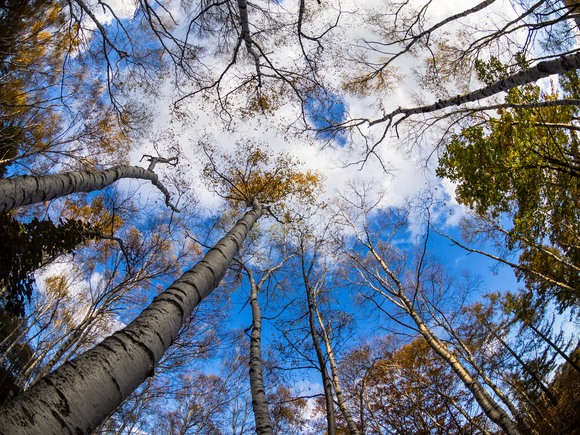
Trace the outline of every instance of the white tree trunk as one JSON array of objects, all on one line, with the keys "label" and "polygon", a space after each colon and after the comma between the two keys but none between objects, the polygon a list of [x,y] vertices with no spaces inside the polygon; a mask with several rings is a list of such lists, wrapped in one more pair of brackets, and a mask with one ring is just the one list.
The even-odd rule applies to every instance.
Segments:
[{"label": "white tree trunk", "polygon": [[520,434],[515,423],[486,390],[477,379],[473,377],[463,364],[449,348],[445,343],[436,336],[416,310],[415,305],[405,294],[404,287],[394,274],[380,255],[371,244],[366,244],[367,248],[380,265],[382,269],[392,281],[394,284],[394,290],[390,293],[400,301],[399,306],[405,310],[412,319],[420,333],[431,347],[452,369],[471,393],[487,417],[499,426],[507,435],[518,435]]},{"label": "white tree trunk", "polygon": [[258,300],[258,287],[254,280],[253,275],[250,270],[248,273],[250,282],[251,290],[250,302],[252,313],[252,327],[250,349],[250,355],[249,372],[253,410],[256,428],[256,433],[260,435],[273,435],[273,427],[268,410],[268,405],[263,378],[261,351],[262,316]]},{"label": "white tree trunk", "polygon": [[142,179],[151,181],[165,196],[167,205],[176,211],[169,201],[169,194],[166,188],[159,182],[157,174],[150,170],[133,166],[121,165],[105,170],[96,172],[86,171],[72,172],[43,176],[24,176],[0,180],[0,213],[5,213],[17,207],[51,200],[55,198],[78,192],[89,192],[103,189],[118,180],[124,178]]},{"label": "white tree trunk", "polygon": [[107,338],[101,343],[74,360],[68,362],[51,374],[40,380],[27,391],[0,408],[0,434],[88,433],[100,423],[153,372],[162,355],[172,343],[183,323],[190,315],[194,309],[219,283],[250,229],[262,213],[262,206],[255,204],[223,239],[219,241],[198,264],[176,281],[150,304],[131,324]]},{"label": "white tree trunk", "polygon": [[325,345],[330,366],[333,385],[339,407],[347,424],[348,431],[352,435],[359,435],[359,432],[353,419],[343,394],[338,374],[338,370],[330,337],[327,331],[317,305],[316,296],[313,294],[313,306],[321,331],[321,336]]},{"label": "white tree trunk", "polygon": [[333,388],[332,381],[326,367],[326,363],[318,338],[318,332],[315,325],[314,314],[314,307],[313,303],[312,290],[305,274],[304,279],[304,283],[307,295],[308,309],[308,317],[311,337],[316,354],[323,383],[323,388],[325,397],[327,428],[328,435],[336,435],[336,421],[334,409],[334,401],[332,392]]},{"label": "white tree trunk", "polygon": [[402,120],[414,114],[429,113],[446,108],[480,100],[525,84],[531,83],[554,74],[561,74],[571,70],[580,69],[580,52],[561,57],[553,60],[541,62],[530,68],[521,71],[478,90],[465,94],[456,96],[448,99],[440,100],[433,104],[411,108],[400,108],[387,114],[383,117],[378,119],[369,121],[369,125],[373,125],[388,122],[389,126],[397,115],[403,115]]}]

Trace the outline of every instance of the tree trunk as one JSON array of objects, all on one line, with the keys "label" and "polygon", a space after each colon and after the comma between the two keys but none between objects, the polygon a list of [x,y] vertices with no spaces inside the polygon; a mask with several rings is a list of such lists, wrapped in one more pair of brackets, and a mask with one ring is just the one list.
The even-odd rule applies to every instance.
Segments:
[{"label": "tree trunk", "polygon": [[378,119],[369,121],[369,125],[373,125],[385,122],[391,123],[396,115],[403,115],[403,119],[415,114],[429,113],[446,108],[480,100],[525,84],[531,83],[554,74],[560,74],[580,68],[580,52],[557,58],[553,60],[541,62],[530,68],[521,71],[478,90],[465,94],[456,96],[448,99],[440,100],[433,104],[411,108],[400,108],[387,114],[383,117]]},{"label": "tree trunk", "polygon": [[334,410],[334,403],[332,391],[332,381],[327,371],[326,364],[317,335],[314,318],[314,309],[312,297],[312,289],[311,289],[306,276],[304,276],[305,282],[304,282],[306,290],[309,314],[309,324],[312,340],[314,346],[322,377],[326,408],[328,428],[328,435],[336,435],[336,426]]},{"label": "tree trunk", "polygon": [[579,31],[580,29],[580,2],[577,0],[561,0],[564,4],[569,10],[571,16],[574,20]]},{"label": "tree trunk", "polygon": [[453,370],[473,395],[485,414],[504,431],[507,435],[520,435],[516,425],[507,414],[487,392],[480,382],[473,378],[456,356],[450,351],[444,343],[435,336],[416,314],[411,317],[413,317],[418,327],[419,331],[437,354],[438,354],[450,365]]},{"label": "tree trunk", "polygon": [[254,202],[254,207],[243,216],[229,233],[216,244],[197,265],[187,272],[160,295],[131,323],[76,359],[65,364],[0,409],[0,433],[9,434],[87,433],[99,424],[154,371],[155,367],[178,333],[184,321],[189,317],[193,310],[219,283],[250,229],[262,213],[262,207]]},{"label": "tree trunk", "polygon": [[520,433],[515,423],[501,406],[497,403],[476,378],[475,379],[453,352],[449,350],[448,346],[436,336],[416,310],[414,303],[405,295],[404,287],[391,270],[376,250],[370,245],[366,245],[370,252],[380,265],[383,270],[389,277],[393,281],[396,291],[392,292],[393,296],[399,299],[400,303],[400,307],[406,311],[412,319],[420,333],[435,352],[449,365],[473,396],[487,417],[500,427],[507,435],[519,435]]},{"label": "tree trunk", "polygon": [[252,274],[248,269],[248,273],[251,289],[250,303],[252,312],[252,327],[250,349],[250,367],[249,371],[252,401],[252,405],[254,414],[256,429],[256,433],[260,435],[273,435],[273,428],[268,409],[268,404],[263,379],[261,351],[261,329],[262,321],[261,310],[258,301],[258,288]]},{"label": "tree trunk", "polygon": [[47,201],[73,193],[94,191],[102,189],[122,178],[128,178],[150,180],[165,196],[167,205],[177,211],[169,202],[169,194],[166,188],[159,182],[157,174],[150,170],[134,166],[120,165],[109,169],[97,172],[83,171],[41,176],[24,176],[0,180],[0,213],[5,213],[17,207]]},{"label": "tree trunk", "polygon": [[326,349],[329,360],[334,390],[336,394],[338,404],[347,424],[348,431],[352,435],[359,435],[359,432],[346,403],[346,401],[342,392],[338,375],[338,369],[330,339],[325,327],[322,317],[318,309],[315,296],[313,296],[313,305],[316,316],[321,329],[322,336]]},{"label": "tree trunk", "polygon": [[544,334],[537,328],[533,325],[533,321],[529,322],[525,320],[516,313],[516,315],[520,321],[521,321],[534,332],[551,347],[569,364],[570,364],[573,369],[580,373],[580,366],[569,356],[555,343],[546,335]]}]

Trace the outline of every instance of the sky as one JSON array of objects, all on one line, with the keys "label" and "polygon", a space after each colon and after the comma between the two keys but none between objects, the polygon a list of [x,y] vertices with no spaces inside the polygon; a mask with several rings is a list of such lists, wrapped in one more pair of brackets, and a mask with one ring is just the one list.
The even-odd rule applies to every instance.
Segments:
[{"label": "sky", "polygon": [[[435,218],[438,226],[455,237],[459,236],[457,225],[467,211],[454,200],[454,186],[450,181],[438,179],[434,174],[436,159],[432,153],[440,132],[425,135],[415,144],[404,127],[398,130],[391,129],[376,150],[376,155],[364,160],[365,139],[372,145],[383,133],[384,126],[360,128],[363,134],[343,134],[329,144],[327,136],[304,130],[295,122],[295,128],[288,128],[288,123],[296,120],[299,108],[295,98],[283,95],[273,109],[264,115],[246,116],[236,111],[237,106],[246,107],[248,94],[240,93],[231,97],[234,117],[226,126],[212,104],[203,94],[182,99],[178,108],[186,115],[177,119],[174,103],[183,96],[175,91],[174,76],[168,73],[166,80],[159,84],[155,95],[140,95],[138,89],[132,96],[151,107],[152,122],[131,153],[130,162],[139,166],[142,155],[180,149],[180,169],[194,188],[200,215],[209,218],[223,209],[223,200],[210,190],[201,176],[206,161],[198,145],[203,142],[232,153],[236,143],[262,143],[273,153],[288,153],[300,160],[304,169],[315,170],[323,176],[322,200],[332,202],[336,195],[346,192],[353,181],[372,183],[383,193],[381,207],[401,207],[427,191],[439,205]],[[434,101],[433,89],[418,82],[417,72],[421,71],[425,54],[420,52],[419,57],[403,56],[395,60],[388,86],[384,86],[366,94],[342,92],[341,77],[360,68],[355,60],[362,58],[360,47],[367,41],[375,41],[387,37],[374,19],[387,11],[381,3],[369,0],[308,2],[309,19],[303,27],[308,35],[320,34],[332,26],[340,13],[341,20],[325,43],[328,47],[321,61],[321,74],[335,92],[330,94],[334,107],[310,99],[306,105],[306,116],[317,128],[325,123],[319,119],[329,117],[336,121],[361,118],[375,119],[394,109]],[[497,274],[490,273],[488,261],[454,247],[447,241],[435,238],[432,249],[458,273],[462,270],[478,271],[486,281],[490,290],[514,285],[513,273],[504,269]],[[489,10],[446,27],[438,36],[454,39],[457,31],[475,26],[489,30],[496,29],[503,18],[514,14],[510,1],[498,0]],[[301,55],[295,40],[281,36],[281,43],[274,46],[264,41],[269,58],[277,65],[290,68]],[[479,1],[453,2],[439,0],[433,2],[428,10],[425,28],[453,14],[476,5]],[[211,38],[202,38],[195,41],[208,49],[201,59],[206,68],[216,74],[223,70],[230,57],[216,56],[210,48],[216,44]],[[232,89],[243,75],[255,70],[242,46],[238,62],[224,80],[223,90]],[[145,208],[149,202],[159,201],[159,193],[148,183],[121,181],[117,187],[127,191],[137,189]],[[267,6],[285,22],[291,22],[297,14],[297,2],[287,0]],[[122,20],[130,19],[134,12],[134,3],[129,0],[113,0],[108,3]],[[410,239],[417,239],[423,230],[423,215],[414,214],[410,224]],[[171,10],[178,23],[186,23],[188,19],[175,1]],[[113,23],[111,14],[102,8],[98,8],[97,18],[106,25]],[[168,179],[173,168],[157,166],[161,179]],[[382,55],[367,52],[364,61],[378,61]],[[335,53],[347,51],[350,58],[338,59]],[[419,2],[410,2],[407,12],[413,11]],[[467,84],[473,88],[477,83],[467,76]],[[260,19],[250,9],[250,21]],[[179,83],[183,90],[188,91],[188,83]]]},{"label": "sky", "polygon": [[[377,158],[372,156],[362,164],[364,145],[361,135],[348,136],[342,135],[333,143],[328,144],[319,140],[313,132],[287,130],[288,121],[296,119],[298,107],[292,98],[264,116],[235,119],[227,130],[211,104],[199,97],[190,97],[181,102],[180,107],[188,112],[186,118],[179,123],[173,117],[173,103],[178,97],[169,79],[153,101],[154,115],[150,138],[139,139],[139,145],[131,155],[131,162],[137,164],[142,155],[155,152],[152,148],[157,139],[156,134],[169,129],[173,132],[172,142],[178,144],[182,151],[181,164],[188,165],[188,171],[194,181],[201,205],[210,211],[218,205],[219,201],[199,176],[205,163],[199,152],[198,143],[203,141],[226,150],[232,150],[237,141],[265,143],[273,153],[285,152],[296,156],[303,162],[304,168],[318,170],[325,178],[325,193],[328,199],[338,192],[344,191],[347,183],[355,179],[372,180],[387,191],[384,206],[402,205],[407,199],[428,188],[444,197],[453,197],[453,184],[436,179],[434,175],[434,157],[426,165],[425,160],[432,153],[437,136],[424,137],[419,146],[411,144],[405,131],[398,136],[394,130],[389,131],[381,145],[377,147],[377,155],[382,161],[387,173]],[[432,101],[430,94],[417,83],[417,78],[411,72],[421,67],[418,60],[410,56],[404,56],[395,61],[399,76],[393,79],[394,89],[382,89],[367,96],[341,93],[335,109],[322,115],[334,118],[378,118],[382,112],[415,105],[418,93],[428,102]],[[373,1],[344,1],[338,2],[322,2],[322,6],[313,3],[308,7],[314,10],[314,21],[306,26],[311,35],[321,31],[334,20],[340,7],[342,15],[341,27],[334,32],[329,51],[345,46],[356,47],[364,39],[378,39],[377,35],[366,28],[364,15],[349,13],[356,10],[379,11],[383,8]],[[430,23],[477,3],[437,1],[429,9]],[[339,90],[341,85],[338,78],[344,73],[344,66],[330,56],[323,58],[323,74],[330,84]],[[286,44],[268,55],[282,67],[298,57],[297,46],[285,38]],[[227,59],[208,56],[202,60],[217,71],[221,71]],[[309,102],[307,106],[308,116],[316,126],[321,114],[314,111],[321,106]],[[382,134],[382,126],[370,129],[362,126],[371,143]],[[242,73],[254,67],[251,62],[244,61],[245,52],[236,68]],[[510,14],[509,2],[498,1],[494,8],[505,14]],[[296,2],[284,1],[279,6],[295,14]],[[245,105],[244,94],[232,98],[232,105]],[[454,222],[462,212],[453,201],[447,201],[453,207]],[[224,89],[236,85],[236,77],[228,77]],[[492,26],[489,18],[478,16],[477,23]],[[451,34],[455,29],[449,28],[445,30]],[[355,48],[348,49],[356,54]]]},{"label": "sky", "polygon": [[[435,176],[436,155],[433,151],[439,138],[440,129],[425,135],[415,142],[405,127],[388,131],[373,156],[365,160],[366,139],[371,147],[383,134],[384,125],[373,127],[361,126],[360,134],[342,134],[329,143],[328,136],[303,129],[298,119],[299,108],[296,98],[283,92],[266,115],[244,114],[236,109],[247,106],[249,93],[239,92],[231,97],[233,118],[226,124],[208,95],[197,95],[180,100],[179,109],[185,116],[177,116],[174,103],[183,96],[176,91],[173,74],[167,74],[165,81],[158,84],[156,94],[141,94],[135,89],[132,96],[150,108],[152,117],[144,135],[140,137],[129,157],[131,164],[140,165],[143,154],[153,154],[180,150],[180,170],[195,189],[199,215],[208,218],[223,210],[223,201],[210,190],[201,176],[206,160],[198,145],[203,142],[232,153],[237,143],[263,143],[273,154],[287,153],[299,159],[304,170],[315,170],[323,176],[322,200],[332,202],[336,195],[346,192],[353,181],[372,183],[383,193],[381,207],[401,207],[427,191],[440,206],[434,214],[437,226],[455,237],[459,237],[458,224],[467,211],[454,200],[454,184]],[[340,14],[339,26],[332,31],[321,59],[321,74],[329,86],[331,103],[322,103],[312,96],[306,103],[306,117],[316,127],[324,126],[326,117],[338,122],[348,119],[376,119],[394,109],[432,102],[440,97],[440,83],[421,84],[418,77],[428,53],[419,47],[419,57],[405,55],[396,60],[385,85],[365,94],[343,91],[344,75],[361,73],[360,59],[367,62],[380,61],[383,54],[360,51],[367,42],[389,38],[377,22],[378,17],[388,12],[381,2],[366,0],[323,0],[319,6],[315,1],[307,2],[309,15],[303,30],[310,35],[321,34],[330,28]],[[431,247],[457,275],[467,270],[481,275],[489,291],[512,288],[516,285],[512,271],[505,268],[490,270],[490,261],[452,246],[449,241],[433,235]],[[497,0],[487,12],[463,19],[433,36],[455,41],[460,30],[495,30],[507,18],[515,14],[508,0]],[[268,57],[276,66],[295,70],[301,54],[297,42],[281,33],[275,43],[263,41]],[[434,0],[429,8],[423,29],[453,14],[477,5],[479,1],[450,2],[445,0]],[[213,54],[216,41],[209,38],[191,39],[206,48],[201,60],[204,68],[216,77],[231,58]],[[237,87],[240,78],[256,70],[242,45],[238,61],[224,80],[222,92]],[[127,191],[137,189],[145,208],[149,202],[159,201],[159,192],[148,183],[121,181],[117,188]],[[290,25],[296,17],[298,2],[286,0],[268,4],[268,8],[283,22]],[[135,11],[132,0],[113,0],[108,2],[120,20],[130,19]],[[423,230],[423,215],[414,214],[411,221],[409,239],[416,240]],[[103,8],[96,8],[96,17],[105,25],[113,25],[113,16]],[[458,93],[457,84],[472,88],[479,86],[473,77],[465,77],[463,83],[447,83],[447,88]],[[181,27],[189,19],[175,1],[171,10]],[[156,169],[166,181],[174,169],[160,165]],[[251,26],[259,21],[259,16],[250,9]],[[196,85],[180,82],[185,93]],[[266,87],[277,83],[273,78],[265,77]],[[416,1],[409,2],[408,11],[423,3]],[[316,48],[312,43],[306,42],[307,49]],[[95,29],[94,24],[87,20],[87,27]],[[342,58],[336,56],[340,52],[349,54]]]}]

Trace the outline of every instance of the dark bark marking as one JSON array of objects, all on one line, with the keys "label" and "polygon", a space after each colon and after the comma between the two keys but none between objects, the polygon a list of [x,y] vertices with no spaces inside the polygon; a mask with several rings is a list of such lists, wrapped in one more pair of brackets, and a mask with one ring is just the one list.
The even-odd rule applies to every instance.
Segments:
[{"label": "dark bark marking", "polygon": [[123,397],[123,393],[119,384],[114,376],[110,376],[111,381],[112,381],[115,386],[115,387],[119,393],[120,397]]},{"label": "dark bark marking", "polygon": [[[190,279],[184,275],[180,281],[184,283],[190,287],[190,289],[194,291],[198,298],[197,304],[198,303],[202,301],[203,297],[201,293],[196,284],[195,284],[193,279]],[[173,288],[183,293],[185,297],[185,298],[189,300],[188,292],[184,290],[177,288]]]},{"label": "dark bark marking", "polygon": [[[113,335],[109,337],[110,340],[114,340],[118,342],[124,350],[124,351],[128,353],[129,352],[128,349],[123,341],[117,335]],[[110,350],[113,351],[112,348],[109,347]],[[102,346],[105,347],[106,345]]]},{"label": "dark bark marking", "polygon": [[110,346],[103,342],[102,344],[101,342],[102,347],[112,353],[115,353],[115,350]]},{"label": "dark bark marking", "polygon": [[[165,342],[162,336],[156,331],[154,331],[155,334],[163,345],[165,347],[163,348],[168,348],[171,343],[165,343]],[[172,336],[171,341],[173,341],[173,337]]]},{"label": "dark bark marking", "polygon": [[203,260],[198,263],[198,266],[205,267],[211,273],[213,280],[213,286],[216,287],[219,283],[220,280],[221,282],[221,277],[218,278],[213,268],[210,264],[210,263],[205,260]]},{"label": "dark bark marking", "polygon": [[28,408],[27,407],[23,407],[22,409],[25,415],[28,420],[28,422],[32,427],[35,423],[35,421],[34,414],[30,412]]},{"label": "dark bark marking", "polygon": [[72,361],[68,361],[68,363],[75,371],[80,377],[84,382],[85,378],[84,375],[82,371],[78,369],[78,365],[77,365],[75,360],[70,360]]},{"label": "dark bark marking", "polygon": [[144,351],[148,356],[151,364],[151,366],[149,372],[145,376],[150,377],[154,375],[155,363],[155,356],[153,351],[144,343],[135,338],[131,335],[129,331],[125,331],[125,336]]},{"label": "dark bark marking", "polygon": [[51,386],[58,395],[60,399],[59,403],[57,405],[57,409],[52,409],[51,412],[59,422],[62,428],[66,428],[67,426],[66,422],[61,416],[61,415],[65,417],[69,416],[71,411],[69,406],[68,399],[63,393],[50,379],[51,378],[46,378],[45,381],[49,386]]},{"label": "dark bark marking", "polygon": [[193,285],[187,280],[182,277],[178,282],[161,294],[168,297],[177,299],[182,303],[188,299],[188,291],[176,286],[176,284],[185,284],[189,286]]},{"label": "dark bark marking", "polygon": [[51,409],[51,413],[60,424],[62,429],[66,428],[66,422],[62,418],[57,411],[53,409],[52,411]]},{"label": "dark bark marking", "polygon": [[[177,308],[180,314],[181,319],[183,319],[185,314],[184,310],[181,304],[173,299],[171,297],[174,297],[180,299],[182,303],[183,302],[182,298],[176,295],[169,295],[170,297],[167,297],[167,295],[163,294],[156,300],[160,302],[165,302],[170,304]],[[167,310],[165,310],[161,307],[154,307],[158,310],[167,312]]]},{"label": "dark bark marking", "polygon": [[227,257],[222,250],[222,246],[218,245],[211,249],[218,252],[222,255],[223,258],[227,260]]}]

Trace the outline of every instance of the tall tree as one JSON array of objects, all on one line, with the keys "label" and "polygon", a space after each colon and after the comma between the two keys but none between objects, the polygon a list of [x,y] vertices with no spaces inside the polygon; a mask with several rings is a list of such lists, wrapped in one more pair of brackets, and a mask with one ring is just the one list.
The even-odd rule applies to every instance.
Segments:
[{"label": "tall tree", "polygon": [[[406,217],[404,212],[391,211],[391,216],[388,211],[379,219],[383,222],[376,227],[368,220],[377,202],[371,199],[368,187],[362,186],[353,193],[358,203],[355,210],[346,211],[347,199],[343,202],[345,208],[339,212],[343,223],[354,231],[355,245],[347,248],[345,254],[352,259],[353,265],[362,279],[362,285],[367,287],[379,297],[383,298],[407,316],[406,322],[382,309],[392,319],[421,335],[429,345],[450,367],[470,392],[488,418],[509,434],[520,434],[515,420],[488,391],[485,385],[468,368],[446,341],[437,335],[429,323],[432,316],[438,312],[437,304],[438,296],[430,297],[434,291],[430,287],[437,286],[435,278],[438,272],[430,270],[426,257],[426,243],[422,247],[410,276],[406,270],[409,260],[406,255],[389,242],[401,228],[405,226]],[[493,388],[494,394],[502,392],[497,388]]]},{"label": "tall tree", "polygon": [[[573,106],[562,106],[518,108],[520,104],[574,98],[580,93],[576,71],[561,78],[563,95],[556,91],[542,94],[538,86],[510,90],[505,100],[515,108],[499,109],[500,117],[464,129],[460,135],[455,135],[441,156],[437,173],[458,183],[456,191],[457,199],[491,222],[497,222],[495,232],[489,224],[490,234],[503,238],[510,249],[521,250],[520,258],[521,268],[515,270],[518,277],[525,280],[527,287],[542,295],[553,295],[562,309],[578,304],[578,289],[580,255],[576,241],[580,232],[579,196],[580,174],[577,128],[574,123],[578,110]],[[500,63],[481,65],[481,74],[492,76],[506,69]],[[511,229],[502,232],[498,221],[504,217],[512,221]]]},{"label": "tall tree", "polygon": [[[313,347],[315,351],[324,391],[328,430],[328,434],[337,432],[337,425],[334,406],[335,399],[346,424],[348,432],[352,434],[359,433],[343,394],[339,377],[336,355],[333,346],[331,332],[334,326],[337,330],[349,323],[349,316],[330,303],[330,311],[334,313],[326,322],[319,304],[320,300],[331,299],[330,292],[327,288],[331,267],[326,263],[330,262],[334,263],[335,259],[330,260],[332,249],[336,248],[330,234],[334,233],[334,238],[338,229],[331,221],[323,227],[321,235],[314,235],[314,228],[307,228],[304,224],[299,227],[298,252],[303,284],[306,294],[306,299],[308,322]],[[332,321],[338,319],[337,323]]]},{"label": "tall tree", "polygon": [[[262,207],[256,202],[252,210],[248,211],[228,233],[206,255],[202,261],[176,281],[130,324],[75,360],[69,362],[38,382],[24,394],[6,404],[0,411],[2,424],[0,430],[9,433],[25,429],[30,432],[56,432],[64,430],[88,432],[95,427],[153,372],[160,358],[173,341],[183,323],[193,310],[218,284],[252,226],[262,214]],[[35,411],[34,417],[29,419],[30,409]]]},{"label": "tall tree", "polygon": [[[303,173],[298,171],[298,162],[284,155],[277,156],[273,169],[269,167],[272,158],[265,147],[239,144],[237,148],[236,160],[222,155],[217,161],[215,151],[206,149],[206,154],[209,160],[204,172],[218,194],[226,199],[231,206],[238,209],[244,204],[257,199],[274,215],[288,221],[292,219],[286,202],[295,197],[304,202],[311,200],[319,182],[318,176],[312,172]],[[248,278],[250,289],[250,302],[252,313],[252,319],[250,349],[250,380],[253,406],[257,434],[272,434],[273,426],[269,415],[266,390],[264,384],[262,368],[262,315],[258,297],[262,288],[293,254],[287,252],[286,231],[284,227],[280,250],[280,259],[272,264],[276,237],[271,237],[269,252],[263,269],[257,274],[244,262],[243,255],[239,262]]]}]

